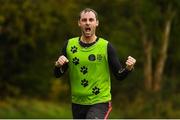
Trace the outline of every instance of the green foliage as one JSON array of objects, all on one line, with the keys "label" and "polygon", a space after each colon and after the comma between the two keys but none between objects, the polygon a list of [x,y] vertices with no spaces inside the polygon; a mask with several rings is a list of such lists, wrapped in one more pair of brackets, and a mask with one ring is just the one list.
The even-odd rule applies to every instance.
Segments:
[{"label": "green foliage", "polygon": [[54,50],[57,45],[59,39],[64,33],[58,29],[65,26],[61,21],[64,19],[61,14],[57,12],[58,8],[52,7],[53,3],[49,2],[43,2],[43,0],[35,2],[32,0],[29,1],[13,1],[15,2],[6,1],[2,3],[1,12],[1,26],[0,39],[1,45],[0,43],[1,55],[0,53],[1,59],[0,66],[1,76],[0,80],[2,81],[1,88],[4,89],[5,94],[15,94],[13,89],[9,90],[8,86],[15,88],[16,85],[18,90],[20,87],[22,94],[33,94],[31,95],[37,94],[33,91],[36,90],[38,94],[36,95],[47,96],[49,82],[48,82],[50,78],[52,78],[53,61],[52,55],[54,54]]},{"label": "green foliage", "polygon": [[20,119],[43,119],[47,118],[52,119],[68,118],[70,119],[72,115],[71,116],[70,106],[66,104],[62,103],[49,102],[40,100],[33,99],[29,100],[25,99],[8,99],[5,101],[0,101],[0,118],[3,119],[13,119],[11,118]]},{"label": "green foliage", "polygon": [[[113,101],[117,103],[113,105],[113,110],[111,115],[110,118],[114,118],[119,119],[119,118],[124,119],[155,119],[174,118],[179,118],[179,104],[178,100],[177,100],[179,96],[171,96],[171,98],[169,99],[163,99],[165,98],[161,97],[161,94],[153,95],[155,94],[145,94],[142,92],[140,92],[137,94],[129,100],[125,98],[127,97],[122,95],[121,96],[118,101]],[[121,102],[118,102],[119,101]]]}]

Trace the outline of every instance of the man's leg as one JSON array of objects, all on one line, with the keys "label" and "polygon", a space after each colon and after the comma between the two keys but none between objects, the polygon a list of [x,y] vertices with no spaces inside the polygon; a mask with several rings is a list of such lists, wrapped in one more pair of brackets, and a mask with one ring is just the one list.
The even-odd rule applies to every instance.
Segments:
[{"label": "man's leg", "polygon": [[86,116],[88,111],[90,107],[89,105],[81,105],[72,103],[72,111],[73,119],[86,119]]},{"label": "man's leg", "polygon": [[96,104],[91,106],[87,114],[86,119],[107,119],[111,110],[112,110],[111,102],[106,102],[108,103],[102,103]]}]

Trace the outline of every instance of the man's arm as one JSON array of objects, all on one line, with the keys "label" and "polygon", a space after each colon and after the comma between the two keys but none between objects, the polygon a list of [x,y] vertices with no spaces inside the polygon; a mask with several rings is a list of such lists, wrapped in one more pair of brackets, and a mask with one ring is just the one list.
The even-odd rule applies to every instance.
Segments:
[{"label": "man's arm", "polygon": [[62,76],[66,71],[68,67],[68,63],[67,65],[68,61],[67,57],[66,59],[67,54],[66,51],[67,43],[69,42],[66,42],[61,52],[61,54],[57,61],[55,62],[54,73],[55,77],[58,78]]},{"label": "man's arm", "polygon": [[121,64],[119,60],[116,52],[112,45],[109,43],[108,44],[108,49],[107,47],[108,51],[108,60],[109,66],[113,74],[116,78],[117,80],[121,80],[125,79],[130,72],[131,72],[136,61],[135,59],[129,56],[127,62],[126,60],[126,65],[128,65],[124,68]]}]

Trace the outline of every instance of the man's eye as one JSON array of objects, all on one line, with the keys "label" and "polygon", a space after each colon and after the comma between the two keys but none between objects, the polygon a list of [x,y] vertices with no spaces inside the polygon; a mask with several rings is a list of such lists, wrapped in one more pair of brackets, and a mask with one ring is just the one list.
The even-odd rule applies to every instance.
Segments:
[{"label": "man's eye", "polygon": [[86,19],[82,19],[83,22],[88,21]]},{"label": "man's eye", "polygon": [[92,18],[90,19],[88,20],[92,22],[95,20]]}]

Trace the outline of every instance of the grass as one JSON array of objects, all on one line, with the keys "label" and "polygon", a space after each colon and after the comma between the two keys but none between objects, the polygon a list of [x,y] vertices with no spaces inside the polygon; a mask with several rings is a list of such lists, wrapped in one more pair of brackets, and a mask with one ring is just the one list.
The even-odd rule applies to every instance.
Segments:
[{"label": "grass", "polygon": [[[161,99],[158,97],[144,97],[141,95],[137,95],[136,97],[131,100],[119,98],[119,99],[116,98],[117,101],[113,101],[113,108],[109,118],[114,119],[120,119],[118,118],[125,119],[132,119],[130,118],[140,119],[144,118],[149,119],[154,119],[175,118],[180,118],[180,104],[179,99],[180,101],[180,95],[174,95],[169,98],[164,99],[166,98]],[[46,118],[52,119],[56,118],[71,119],[72,117],[71,108],[71,104],[69,103],[63,103],[59,101],[57,102],[43,100],[33,99],[7,99],[5,100],[0,100],[0,119],[12,118],[19,119],[48,119]]]},{"label": "grass", "polygon": [[1,101],[0,102],[0,118],[6,119],[7,118],[14,118],[19,119],[23,118],[24,119],[28,118],[31,119],[35,118],[37,119],[50,118],[48,119],[55,118],[72,118],[71,111],[71,109],[69,105],[64,103],[59,103],[46,101],[34,99],[29,100],[25,99],[7,99],[9,100]]}]

